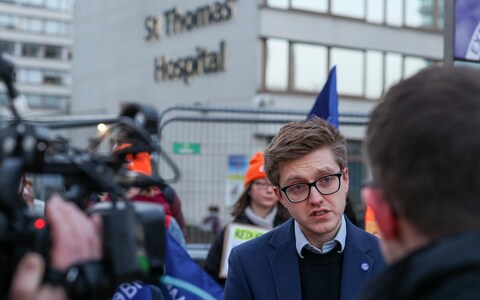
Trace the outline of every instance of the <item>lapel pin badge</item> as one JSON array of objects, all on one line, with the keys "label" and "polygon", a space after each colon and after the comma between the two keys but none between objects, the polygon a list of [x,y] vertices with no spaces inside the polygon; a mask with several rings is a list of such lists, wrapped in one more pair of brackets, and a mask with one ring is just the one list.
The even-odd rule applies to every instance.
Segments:
[{"label": "lapel pin badge", "polygon": [[369,266],[368,263],[363,263],[361,264],[361,268],[364,272],[365,271],[369,270]]}]

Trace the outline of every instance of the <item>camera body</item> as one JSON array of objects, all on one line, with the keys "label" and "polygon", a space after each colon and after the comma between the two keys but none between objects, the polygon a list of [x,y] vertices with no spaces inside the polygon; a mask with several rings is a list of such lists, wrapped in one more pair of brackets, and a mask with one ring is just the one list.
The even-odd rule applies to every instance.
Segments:
[{"label": "camera body", "polygon": [[[121,283],[136,280],[158,284],[160,276],[164,274],[165,216],[162,206],[154,204],[132,203],[123,197],[128,187],[135,186],[136,180],[127,177],[124,168],[126,153],[117,153],[102,156],[91,149],[74,149],[63,139],[57,140],[51,139],[48,128],[39,124],[22,120],[14,108],[14,98],[17,94],[12,81],[14,76],[5,72],[12,72],[13,68],[0,56],[0,77],[9,88],[14,119],[0,133],[0,228],[0,299],[7,299],[11,278],[20,259],[26,252],[34,251],[40,253],[47,262],[45,281],[63,286],[71,299],[97,299],[111,296],[117,285]],[[42,219],[34,218],[27,213],[27,207],[18,189],[25,173],[36,174],[58,174],[63,176],[69,188],[65,197],[84,209],[82,201],[91,193],[109,192],[111,202],[94,205],[87,213],[101,214],[103,227],[103,261],[81,263],[63,273],[48,267],[51,244],[48,226]],[[151,136],[157,133],[157,112],[151,107],[135,103],[124,104],[120,115],[113,127],[126,137],[136,141],[136,147],[129,152],[134,155],[139,152],[152,150],[156,148]],[[102,140],[96,140],[97,147]]]}]

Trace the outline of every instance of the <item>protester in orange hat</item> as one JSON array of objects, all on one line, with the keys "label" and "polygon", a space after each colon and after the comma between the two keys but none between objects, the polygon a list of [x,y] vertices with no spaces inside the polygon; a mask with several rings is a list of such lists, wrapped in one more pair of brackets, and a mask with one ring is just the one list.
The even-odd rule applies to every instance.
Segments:
[{"label": "protester in orange hat", "polygon": [[[129,153],[125,154],[125,159],[127,163],[127,167],[128,169],[147,176],[152,176],[151,158],[149,152],[140,152],[135,154]],[[133,146],[129,143],[124,143],[114,148],[113,152],[116,153],[127,151]]]},{"label": "protester in orange hat", "polygon": [[[172,188],[173,195],[170,195],[172,199],[167,199],[166,195],[159,186],[150,186],[145,188],[133,187],[129,188],[126,195],[127,198],[133,201],[146,202],[159,204],[163,206],[166,216],[166,225],[170,232],[182,246],[186,247],[185,236],[184,219],[182,214],[180,200]],[[119,153],[121,151],[125,153],[126,166],[130,170],[139,174],[151,177],[152,175],[151,157],[148,152],[128,153],[129,150],[133,148],[133,145],[129,143],[123,143],[114,148],[113,152]]]},{"label": "protester in orange hat", "polygon": [[[233,223],[247,224],[259,226],[267,229],[271,229],[281,224],[290,217],[285,208],[279,204],[273,191],[273,187],[267,178],[264,169],[264,159],[263,152],[258,152],[252,156],[245,175],[244,184],[245,188],[244,191],[234,205],[231,215],[234,217]],[[219,276],[225,236],[226,228],[223,228],[217,236],[210,249],[205,265],[205,270],[219,283],[225,285],[225,279]]]}]

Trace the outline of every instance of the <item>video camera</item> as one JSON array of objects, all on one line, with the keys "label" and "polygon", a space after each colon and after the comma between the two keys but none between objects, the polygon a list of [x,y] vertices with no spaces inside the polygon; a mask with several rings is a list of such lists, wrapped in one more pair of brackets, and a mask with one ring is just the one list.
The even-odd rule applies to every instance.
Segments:
[{"label": "video camera", "polygon": [[[37,174],[61,174],[65,179],[67,189],[66,198],[84,209],[82,201],[92,192],[109,192],[110,202],[95,206],[89,211],[101,214],[103,227],[103,261],[80,264],[61,274],[57,271],[47,267],[45,281],[62,285],[71,299],[97,299],[111,296],[118,284],[135,280],[158,284],[160,276],[164,274],[165,218],[163,209],[160,205],[132,203],[123,197],[128,187],[151,184],[147,178],[141,178],[126,171],[124,167],[126,153],[120,151],[109,155],[102,155],[94,152],[104,137],[97,138],[90,144],[91,149],[80,149],[71,147],[65,139],[52,139],[48,128],[37,123],[23,120],[15,107],[15,100],[19,96],[13,83],[15,67],[0,54],[0,77],[7,87],[10,100],[10,107],[14,117],[0,133],[0,267],[0,299],[7,299],[9,286],[18,261],[26,252],[33,251],[43,254],[48,266],[50,249],[50,241],[48,224],[42,228],[36,219],[27,214],[27,208],[18,189],[24,173]],[[135,141],[135,148],[129,149],[130,154],[155,150],[155,145],[150,135],[157,134],[157,113],[153,108],[138,104],[127,104],[123,108],[117,121],[108,131],[117,130],[124,137]]]}]

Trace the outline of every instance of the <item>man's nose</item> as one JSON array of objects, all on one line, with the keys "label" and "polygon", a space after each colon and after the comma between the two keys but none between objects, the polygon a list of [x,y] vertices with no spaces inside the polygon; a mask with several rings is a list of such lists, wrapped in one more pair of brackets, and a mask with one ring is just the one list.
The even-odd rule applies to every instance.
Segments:
[{"label": "man's nose", "polygon": [[320,203],[324,201],[324,195],[320,193],[316,187],[316,186],[312,185],[314,186],[310,186],[310,196],[309,194],[308,201],[311,203]]}]

